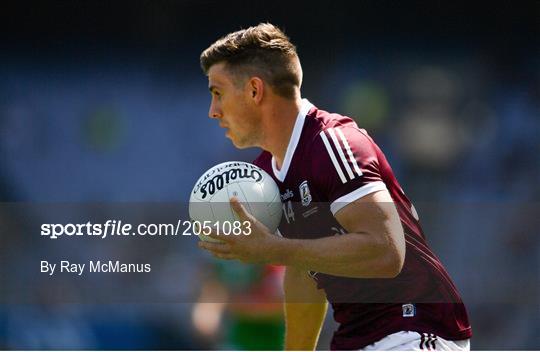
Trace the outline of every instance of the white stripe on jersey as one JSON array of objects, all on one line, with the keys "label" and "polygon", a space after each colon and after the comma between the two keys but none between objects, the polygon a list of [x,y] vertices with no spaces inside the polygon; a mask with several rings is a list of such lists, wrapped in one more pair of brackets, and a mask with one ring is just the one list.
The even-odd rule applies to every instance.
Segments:
[{"label": "white stripe on jersey", "polygon": [[355,178],[355,176],[352,171],[340,145],[333,128],[330,128],[326,131],[328,131],[334,143],[336,150],[337,150],[343,164],[351,180]]},{"label": "white stripe on jersey", "polygon": [[355,170],[358,175],[358,176],[362,176],[362,173],[353,154],[349,144],[340,128],[336,128],[337,131],[345,147],[348,154],[349,158],[352,163]]},{"label": "white stripe on jersey", "polygon": [[329,142],[326,136],[324,131],[321,131],[320,134],[321,137],[329,155],[338,174],[343,184],[347,182],[347,180],[336,158]]}]

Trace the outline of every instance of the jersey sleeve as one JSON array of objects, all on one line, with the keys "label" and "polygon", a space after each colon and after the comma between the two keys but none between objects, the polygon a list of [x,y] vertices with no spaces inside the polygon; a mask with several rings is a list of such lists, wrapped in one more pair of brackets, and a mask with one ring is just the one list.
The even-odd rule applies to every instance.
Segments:
[{"label": "jersey sleeve", "polygon": [[371,193],[387,189],[382,179],[376,149],[374,143],[365,131],[346,126],[337,126],[322,130],[316,138],[316,151],[313,162],[313,176],[319,189],[323,191],[327,200],[331,203],[330,208],[334,215],[346,205]]}]

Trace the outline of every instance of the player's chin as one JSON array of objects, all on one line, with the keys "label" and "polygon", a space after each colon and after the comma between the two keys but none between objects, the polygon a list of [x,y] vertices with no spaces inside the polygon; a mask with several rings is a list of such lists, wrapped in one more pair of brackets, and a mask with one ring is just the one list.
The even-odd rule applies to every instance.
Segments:
[{"label": "player's chin", "polygon": [[239,149],[244,149],[252,147],[253,146],[246,141],[241,139],[235,138],[228,133],[227,136],[232,142],[235,147]]},{"label": "player's chin", "polygon": [[231,139],[231,141],[235,147],[239,147],[237,145],[236,138],[234,138],[230,131],[231,130],[227,130],[225,133],[225,137],[229,139],[230,141]]}]

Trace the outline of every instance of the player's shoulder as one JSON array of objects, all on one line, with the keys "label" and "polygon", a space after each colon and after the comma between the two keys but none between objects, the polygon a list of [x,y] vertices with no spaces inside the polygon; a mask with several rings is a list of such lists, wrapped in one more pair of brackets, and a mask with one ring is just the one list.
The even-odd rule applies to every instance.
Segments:
[{"label": "player's shoulder", "polygon": [[318,109],[314,109],[308,114],[307,125],[311,139],[308,140],[310,152],[314,157],[315,165],[319,165],[323,167],[334,158],[347,158],[353,154],[356,156],[374,154],[373,141],[366,131],[358,126],[356,122],[350,117]]},{"label": "player's shoulder", "polygon": [[371,139],[366,131],[358,126],[356,122],[351,118],[347,116],[335,113],[331,113],[321,109],[314,108],[308,113],[306,126],[309,131],[310,139],[308,142],[320,147],[323,143],[324,139],[323,134],[331,138],[335,135],[338,139],[342,139],[342,136],[348,140],[356,142],[372,142]]}]

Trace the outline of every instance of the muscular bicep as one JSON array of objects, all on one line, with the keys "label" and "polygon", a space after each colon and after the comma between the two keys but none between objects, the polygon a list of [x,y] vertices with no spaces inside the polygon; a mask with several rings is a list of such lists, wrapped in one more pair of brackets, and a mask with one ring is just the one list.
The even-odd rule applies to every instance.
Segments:
[{"label": "muscular bicep", "polygon": [[397,210],[391,197],[387,190],[381,190],[369,194],[349,203],[336,212],[335,217],[342,227],[349,233],[367,234],[384,245],[390,245],[396,252],[403,262],[405,254],[405,242],[403,228]]}]

